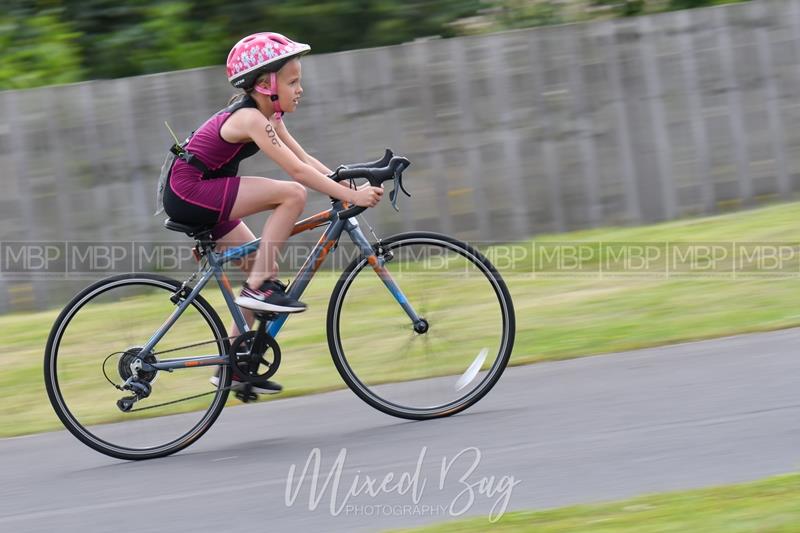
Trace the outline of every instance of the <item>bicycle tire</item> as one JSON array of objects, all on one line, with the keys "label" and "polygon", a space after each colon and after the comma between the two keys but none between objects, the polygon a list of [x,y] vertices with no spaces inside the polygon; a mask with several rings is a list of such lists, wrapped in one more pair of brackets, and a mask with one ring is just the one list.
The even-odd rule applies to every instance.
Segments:
[{"label": "bicycle tire", "polygon": [[[64,426],[80,441],[96,451],[115,458],[127,460],[142,460],[166,456],[181,450],[192,444],[209,429],[216,420],[224,407],[228,396],[231,379],[230,366],[221,366],[218,390],[210,406],[197,424],[184,434],[164,444],[140,449],[114,444],[94,434],[92,430],[85,427],[71,412],[60,388],[57,368],[60,343],[70,323],[84,306],[97,297],[117,287],[140,285],[163,289],[165,298],[179,289],[182,283],[164,276],[147,273],[132,273],[117,275],[97,281],[81,291],[64,307],[51,328],[46,347],[44,361],[45,385],[51,405]],[[203,317],[223,353],[227,353],[229,348],[225,327],[215,309],[199,294],[190,305]]]},{"label": "bicycle tire", "polygon": [[[451,416],[468,408],[484,397],[496,384],[507,365],[513,349],[515,333],[515,314],[510,294],[504,280],[487,258],[464,242],[448,236],[431,232],[410,232],[395,235],[381,241],[380,246],[384,251],[396,252],[404,247],[420,243],[432,246],[440,246],[457,253],[486,277],[493,289],[501,310],[503,332],[497,355],[479,386],[455,401],[431,408],[411,408],[385,399],[361,379],[353,368],[342,345],[341,326],[342,309],[348,290],[363,271],[375,278],[375,273],[368,267],[366,257],[355,258],[344,270],[333,290],[329,303],[327,318],[327,334],[329,347],[333,361],[343,380],[354,393],[369,405],[389,415],[405,419],[422,420]],[[377,244],[373,248],[376,254],[380,251]],[[398,304],[398,314],[403,314]],[[404,283],[398,283],[402,291]]]}]

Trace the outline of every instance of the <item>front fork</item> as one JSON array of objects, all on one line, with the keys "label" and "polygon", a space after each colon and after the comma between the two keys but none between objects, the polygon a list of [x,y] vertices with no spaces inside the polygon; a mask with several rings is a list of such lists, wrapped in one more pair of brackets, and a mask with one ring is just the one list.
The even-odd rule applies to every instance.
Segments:
[{"label": "front fork", "polygon": [[376,255],[372,246],[363,233],[355,219],[351,218],[346,220],[345,229],[348,233],[353,241],[360,249],[362,253],[367,259],[367,261],[393,296],[403,309],[411,320],[414,329],[418,334],[426,333],[428,329],[428,324],[426,320],[419,316],[391,275],[383,265],[393,258],[391,251],[382,254]]}]

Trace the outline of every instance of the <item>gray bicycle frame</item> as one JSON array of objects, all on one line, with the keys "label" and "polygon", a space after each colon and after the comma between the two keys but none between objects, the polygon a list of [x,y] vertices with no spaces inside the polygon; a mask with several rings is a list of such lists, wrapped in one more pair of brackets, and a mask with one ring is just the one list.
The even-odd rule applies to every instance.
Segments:
[{"label": "gray bicycle frame", "polygon": [[[361,230],[357,221],[353,219],[339,220],[338,213],[342,208],[338,202],[329,213],[328,226],[319,241],[305,261],[287,292],[290,296],[299,299],[330,251],[337,245],[342,233],[346,232],[361,251],[362,260],[367,260],[411,320],[412,326],[422,321],[399,287],[389,273],[383,268],[385,261],[383,257],[376,255],[372,246]],[[175,310],[145,345],[140,353],[149,354],[161,339],[211,279],[215,277],[225,300],[227,306],[240,332],[247,332],[249,328],[241,310],[235,303],[233,293],[225,288],[229,285],[223,271],[223,265],[233,260],[242,258],[258,250],[260,238],[220,253],[209,250],[206,255],[208,263],[199,280],[186,297],[179,301]],[[153,369],[171,371],[177,369],[228,364],[229,360],[228,354],[214,354],[164,360],[153,363],[147,363],[141,360],[142,370],[149,371]],[[288,318],[288,313],[282,313],[267,324],[267,331],[274,339]]]}]

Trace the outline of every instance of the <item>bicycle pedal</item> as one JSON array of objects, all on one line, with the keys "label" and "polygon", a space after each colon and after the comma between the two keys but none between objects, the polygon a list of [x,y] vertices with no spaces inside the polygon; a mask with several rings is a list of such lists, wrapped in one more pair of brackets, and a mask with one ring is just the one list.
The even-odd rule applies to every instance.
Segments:
[{"label": "bicycle pedal", "polygon": [[263,322],[268,322],[272,321],[276,319],[279,313],[272,311],[259,311],[254,313],[255,318]]},{"label": "bicycle pedal", "polygon": [[248,403],[254,401],[258,399],[258,394],[254,392],[250,391],[237,391],[235,395],[237,399],[244,403]]}]

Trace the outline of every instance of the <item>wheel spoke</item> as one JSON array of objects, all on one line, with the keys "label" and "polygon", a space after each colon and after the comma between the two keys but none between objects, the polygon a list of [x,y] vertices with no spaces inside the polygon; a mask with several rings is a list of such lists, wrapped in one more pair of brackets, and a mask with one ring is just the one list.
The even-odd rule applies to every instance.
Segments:
[{"label": "wheel spoke", "polygon": [[407,357],[413,344],[415,340],[415,334],[413,333],[408,336],[408,337],[405,343],[405,347],[401,355],[400,359]]},{"label": "wheel spoke", "polygon": [[[136,360],[135,354],[158,329],[174,308],[168,297],[181,285],[176,281],[154,274],[116,276],[91,285],[69,303],[61,320],[53,326],[48,343],[45,368],[47,390],[52,404],[67,428],[85,443],[100,452],[122,459],[141,459],[167,455],[188,446],[210,427],[223,407],[228,394],[229,366],[203,367],[149,372],[128,370]],[[147,362],[208,354],[208,345],[220,346],[227,334],[216,312],[201,297],[191,303],[165,334],[161,343],[165,349],[148,357]],[[124,369],[128,376],[135,375],[141,388],[152,383],[149,397],[138,399],[133,390],[121,391],[109,386],[102,372],[102,362],[111,352],[130,353]],[[116,357],[104,367],[112,382],[123,383]],[[210,390],[209,379],[217,369],[217,391]],[[117,403],[124,398],[137,399],[125,410]]]},{"label": "wheel spoke", "polygon": [[[331,300],[336,307],[331,310],[328,327],[334,359],[345,382],[371,405],[389,414],[406,418],[428,418],[453,414],[475,402],[493,386],[507,363],[513,344],[513,308],[506,288],[500,277],[481,256],[458,242],[432,234],[414,233],[383,241],[396,253],[391,267],[399,286],[418,315],[430,324],[427,332],[406,334],[413,329],[400,305],[375,289],[374,276],[369,269],[352,273],[353,264],[346,270]],[[490,379],[480,378],[482,367],[488,365],[493,369]],[[389,381],[393,385],[378,385]]]},{"label": "wheel spoke", "polygon": [[488,349],[483,349],[459,378],[456,383],[456,390],[462,390],[476,378],[488,354]]}]

